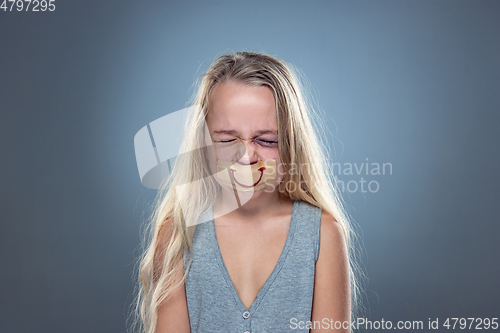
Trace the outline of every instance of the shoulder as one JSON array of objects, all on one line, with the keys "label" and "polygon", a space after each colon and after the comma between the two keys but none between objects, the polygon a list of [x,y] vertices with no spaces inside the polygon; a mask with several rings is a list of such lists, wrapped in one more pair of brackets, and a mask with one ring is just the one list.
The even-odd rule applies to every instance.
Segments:
[{"label": "shoulder", "polygon": [[321,211],[320,228],[320,237],[318,258],[317,262],[317,266],[330,267],[330,269],[334,269],[338,265],[346,261],[347,257],[347,251],[346,240],[343,226],[329,213],[323,210]]},{"label": "shoulder", "polygon": [[341,242],[345,242],[344,230],[341,224],[329,213],[323,210],[321,212],[320,226],[321,234],[321,241],[325,240],[329,243],[336,242],[334,243]]},{"label": "shoulder", "polygon": [[305,201],[299,201],[300,204],[307,208],[303,208],[302,214],[306,216],[315,216],[316,224],[319,219],[319,226],[317,223],[315,229],[319,235],[319,247],[322,248],[340,246],[345,242],[345,235],[343,227],[340,222],[337,221],[334,216],[323,209]]},{"label": "shoulder", "polygon": [[[315,224],[315,234],[316,232],[315,240],[317,252],[317,256],[316,264],[322,258],[336,254],[340,256],[344,255],[346,251],[346,241],[344,229],[342,225],[333,215],[321,208],[304,201],[300,201],[300,204],[306,207],[301,211],[302,216],[307,216],[308,218],[314,216]],[[321,262],[325,261],[324,258]]]}]

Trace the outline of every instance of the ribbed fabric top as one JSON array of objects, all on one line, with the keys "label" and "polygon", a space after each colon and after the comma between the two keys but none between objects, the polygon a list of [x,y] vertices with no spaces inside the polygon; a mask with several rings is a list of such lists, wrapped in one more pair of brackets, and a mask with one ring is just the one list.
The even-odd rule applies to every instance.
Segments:
[{"label": "ribbed fabric top", "polygon": [[[319,251],[321,209],[303,201],[294,201],[292,215],[287,238],[280,257],[274,269],[248,310],[243,305],[232,282],[222,258],[216,236],[212,210],[208,211],[210,221],[196,225],[193,240],[193,260],[185,283],[191,332],[231,332],[273,333],[286,332],[306,332],[310,330],[296,328],[298,321],[310,321],[313,293],[315,265]],[[190,257],[190,251],[187,250],[184,257],[185,269]]]}]

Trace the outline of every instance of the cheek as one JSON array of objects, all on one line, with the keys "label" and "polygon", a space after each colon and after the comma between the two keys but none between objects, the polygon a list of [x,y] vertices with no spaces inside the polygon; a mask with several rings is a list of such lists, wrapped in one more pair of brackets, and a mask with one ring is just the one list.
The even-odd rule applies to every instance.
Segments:
[{"label": "cheek", "polygon": [[280,182],[283,178],[285,170],[284,165],[282,165],[279,152],[277,148],[275,151],[274,151],[264,158],[264,160],[270,159],[274,159],[276,162],[276,178],[277,182]]},{"label": "cheek", "polygon": [[214,153],[217,157],[217,158],[222,160],[231,161],[235,160],[235,155],[236,157],[237,153],[226,152],[222,151],[221,152],[217,152],[215,148],[212,150],[216,151]]},{"label": "cheek", "polygon": [[269,160],[273,159],[276,160],[276,165],[278,165],[279,164],[281,160],[280,159],[279,151],[276,147],[276,149],[272,149],[266,148],[268,149],[262,148],[259,153],[260,157],[260,159],[265,160]]}]

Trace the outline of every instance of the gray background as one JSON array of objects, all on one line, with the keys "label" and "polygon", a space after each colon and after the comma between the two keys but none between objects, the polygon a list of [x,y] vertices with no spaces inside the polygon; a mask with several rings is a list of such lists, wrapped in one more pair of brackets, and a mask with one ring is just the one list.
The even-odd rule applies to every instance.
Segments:
[{"label": "gray background", "polygon": [[[500,2],[496,1],[214,1],[192,2],[84,1],[56,1],[56,12],[0,12],[0,229],[0,332],[123,332],[134,285],[132,270],[140,245],[139,227],[156,192],[140,185],[132,137],[149,122],[185,106],[195,80],[218,54],[231,50],[265,51],[297,66],[306,74],[315,100],[327,116],[328,138],[335,163],[392,163],[392,174],[364,176],[364,180],[380,184],[377,193],[343,192],[351,216],[359,226],[364,245],[363,264],[368,277],[364,302],[370,320],[423,320],[451,317],[499,317],[499,187],[500,27]],[[339,179],[359,181],[362,175],[339,175]]]}]

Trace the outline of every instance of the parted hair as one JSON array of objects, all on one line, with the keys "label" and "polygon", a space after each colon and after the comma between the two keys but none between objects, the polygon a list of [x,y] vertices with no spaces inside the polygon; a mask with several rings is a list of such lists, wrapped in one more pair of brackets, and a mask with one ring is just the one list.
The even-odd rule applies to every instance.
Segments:
[{"label": "parted hair", "polygon": [[171,172],[161,185],[144,226],[141,256],[137,258],[135,271],[137,278],[133,306],[131,332],[155,333],[159,307],[186,278],[191,260],[188,264],[181,280],[177,279],[175,272],[184,266],[183,255],[188,248],[192,250],[192,240],[197,219],[210,208],[220,190],[220,186],[211,174],[206,149],[211,149],[205,145],[205,120],[209,111],[211,93],[216,85],[230,82],[269,87],[273,92],[277,114],[279,155],[285,170],[279,193],[292,199],[305,201],[331,214],[343,228],[349,256],[349,268],[352,312],[358,303],[359,290],[358,275],[359,270],[356,261],[353,229],[335,180],[328,157],[328,151],[319,130],[324,123],[307,101],[304,87],[298,71],[291,65],[268,54],[262,53],[233,51],[217,57],[206,72],[197,79],[196,90],[188,104],[193,107],[184,125],[184,136],[181,147],[181,153],[173,165]]}]

